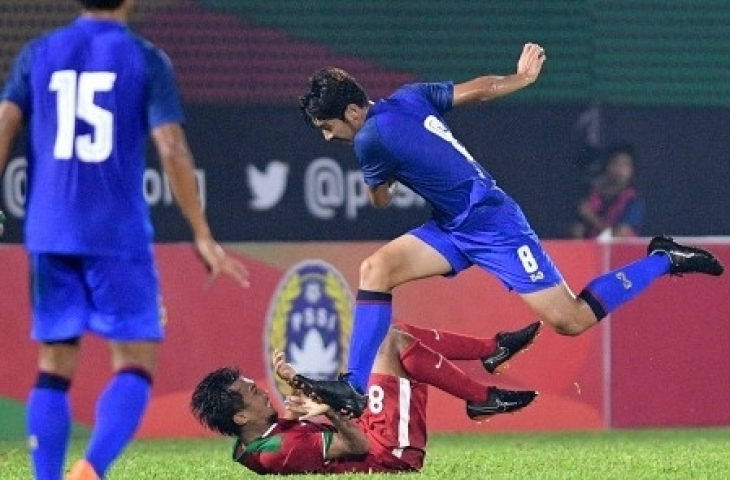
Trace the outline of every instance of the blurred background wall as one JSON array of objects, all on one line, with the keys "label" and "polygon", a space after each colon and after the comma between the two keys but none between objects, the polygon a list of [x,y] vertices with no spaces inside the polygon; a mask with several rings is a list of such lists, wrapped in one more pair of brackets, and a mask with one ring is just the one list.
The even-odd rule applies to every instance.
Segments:
[{"label": "blurred background wall", "polygon": [[[303,123],[295,102],[310,74],[322,66],[337,65],[352,72],[376,100],[406,81],[468,80],[481,74],[512,74],[524,42],[540,42],[549,57],[538,83],[510,97],[448,114],[452,129],[472,153],[521,204],[542,238],[564,237],[594,153],[616,142],[632,142],[637,153],[637,185],[647,202],[646,235],[730,236],[729,153],[730,71],[730,11],[725,0],[592,0],[394,1],[138,0],[132,27],[164,49],[172,59],[186,104],[188,134],[197,159],[199,184],[215,234],[241,256],[251,270],[253,287],[243,293],[225,281],[205,288],[205,273],[186,244],[158,245],[162,283],[170,320],[155,397],[140,436],[203,435],[186,411],[190,388],[205,371],[223,364],[241,363],[258,380],[271,383],[266,354],[271,347],[272,309],[280,302],[279,287],[302,262],[326,262],[356,288],[359,261],[383,241],[407,231],[429,215],[423,200],[401,190],[390,209],[376,212],[369,206],[351,148],[328,144]],[[591,429],[611,427],[730,425],[727,378],[730,371],[728,275],[721,278],[664,278],[639,301],[620,310],[595,330],[574,340],[546,331],[537,346],[501,381],[542,391],[535,410],[491,424],[490,429]],[[21,243],[25,176],[24,144],[20,141],[0,186],[0,207],[10,216],[0,254],[0,326],[0,438],[22,438],[23,402],[34,372],[35,350],[28,338],[27,261]],[[491,277],[473,269],[453,280],[434,278],[403,287],[396,299],[396,320],[471,332],[512,328],[534,320],[526,306]],[[0,71],[4,80],[16,52],[29,37],[73,19],[78,10],[73,0],[0,0]],[[642,240],[607,244],[555,240],[545,244],[576,289],[593,276],[645,254]],[[161,244],[191,240],[154,156],[150,156],[144,187]],[[93,398],[109,373],[88,360],[74,390],[75,420],[86,426],[93,420]],[[435,391],[428,416],[435,431],[481,429],[452,414],[457,402]],[[730,264],[728,239],[701,240]],[[104,357],[104,345],[93,337],[84,346],[87,358]]]},{"label": "blurred background wall", "polygon": [[[188,127],[213,228],[224,241],[325,240],[381,240],[402,233],[429,214],[421,201],[405,191],[389,211],[375,213],[367,204],[355,161],[348,147],[328,145],[302,121],[295,102],[309,75],[320,66],[339,65],[353,73],[376,100],[406,81],[466,80],[485,73],[511,74],[524,42],[540,42],[549,58],[538,82],[526,90],[484,106],[454,111],[447,118],[456,134],[505,189],[519,201],[542,238],[563,238],[584,185],[585,168],[595,151],[619,141],[634,144],[637,158],[636,184],[648,204],[644,235],[730,235],[730,195],[725,194],[730,172],[730,139],[726,127],[730,114],[730,12],[725,1],[672,0],[552,1],[459,1],[367,2],[216,0],[152,0],[139,3],[131,26],[163,48],[173,61],[187,107]],[[72,0],[0,1],[0,71],[4,77],[20,45],[33,35],[71,19],[78,11]],[[159,241],[187,240],[187,233],[153,156],[148,172],[147,194],[154,213]],[[21,143],[2,184],[0,204],[10,215],[7,241],[20,241],[24,174]]]},{"label": "blurred background wall", "polygon": [[[534,405],[516,415],[505,415],[480,424],[466,418],[463,402],[433,388],[429,389],[428,422],[430,432],[476,432],[559,430],[596,430],[614,428],[730,426],[730,328],[730,275],[718,278],[705,276],[669,277],[660,279],[640,299],[619,309],[595,328],[578,337],[562,337],[546,326],[531,350],[511,363],[509,369],[497,377],[489,376],[478,362],[458,361],[459,366],[472,377],[506,388],[537,389],[541,395]],[[252,288],[243,290],[227,278],[208,285],[205,270],[196,260],[189,244],[159,244],[156,250],[168,320],[151,402],[138,435],[142,437],[182,437],[208,435],[189,413],[189,400],[195,385],[207,372],[225,365],[235,365],[279,400],[288,389],[276,382],[269,362],[274,348],[283,350],[301,373],[338,372],[345,368],[349,333],[352,327],[352,295],[358,284],[359,261],[379,246],[380,242],[270,242],[227,245],[250,269]],[[488,337],[495,332],[520,328],[536,318],[519,296],[507,292],[499,280],[477,269],[470,269],[455,278],[430,278],[399,287],[394,298],[394,321]],[[24,403],[35,376],[36,351],[28,336],[29,310],[28,289],[17,287],[28,283],[28,261],[21,245],[0,247],[0,328],[0,440],[24,438]],[[635,241],[611,243],[553,240],[544,245],[571,285],[581,286],[594,276],[644,255],[645,244]],[[75,426],[81,435],[93,423],[96,397],[105,388],[110,372],[106,360],[107,346],[92,334],[83,340],[81,363],[71,393]],[[709,240],[701,245],[712,249],[726,265],[730,264],[730,243]],[[322,295],[307,294],[319,285]],[[316,322],[317,318],[337,319],[333,322]]]}]

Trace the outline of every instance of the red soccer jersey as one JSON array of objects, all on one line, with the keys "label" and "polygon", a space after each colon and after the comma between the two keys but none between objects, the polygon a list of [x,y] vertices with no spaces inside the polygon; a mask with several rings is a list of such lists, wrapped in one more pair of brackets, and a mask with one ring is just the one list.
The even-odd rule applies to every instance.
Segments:
[{"label": "red soccer jersey", "polygon": [[426,417],[427,385],[416,383],[404,378],[374,373],[370,379],[368,394],[368,407],[362,417],[356,421],[370,441],[370,451],[366,455],[344,459],[326,460],[326,454],[335,431],[331,425],[293,420],[278,420],[269,431],[245,447],[237,443],[234,452],[234,459],[253,471],[261,474],[326,473],[353,472],[388,472],[421,470],[423,463],[427,438]]}]

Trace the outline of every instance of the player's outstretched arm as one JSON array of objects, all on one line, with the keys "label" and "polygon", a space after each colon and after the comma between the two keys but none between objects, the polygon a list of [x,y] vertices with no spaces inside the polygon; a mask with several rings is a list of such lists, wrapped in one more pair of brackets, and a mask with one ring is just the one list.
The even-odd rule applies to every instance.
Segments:
[{"label": "player's outstretched arm", "polygon": [[505,76],[491,75],[482,76],[463,83],[455,84],[454,89],[453,107],[457,106],[492,100],[515,92],[530,85],[536,81],[541,71],[542,66],[546,58],[544,50],[540,45],[532,43],[526,43],[518,60],[517,69],[514,74]]},{"label": "player's outstretched arm", "polygon": [[242,286],[248,287],[248,272],[244,265],[230,256],[226,252],[213,238],[199,198],[194,170],[194,161],[188,145],[186,137],[181,125],[176,123],[168,123],[156,127],[152,133],[152,138],[157,150],[164,170],[169,180],[173,193],[182,212],[192,229],[196,248],[201,258],[210,270],[212,280],[222,273],[229,275]]}]

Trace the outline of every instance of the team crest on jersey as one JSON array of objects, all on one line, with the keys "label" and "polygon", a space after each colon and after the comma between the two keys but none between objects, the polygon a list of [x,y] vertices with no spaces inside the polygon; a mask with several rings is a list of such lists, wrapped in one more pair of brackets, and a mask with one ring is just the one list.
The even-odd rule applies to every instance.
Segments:
[{"label": "team crest on jersey", "polygon": [[271,359],[275,349],[285,352],[287,360],[300,374],[317,379],[335,379],[346,363],[348,343],[352,327],[352,295],[350,287],[339,272],[331,265],[319,260],[306,260],[290,268],[285,274],[270,301],[265,332],[265,360],[270,381],[282,395],[288,393],[289,387],[276,377],[271,366]]}]

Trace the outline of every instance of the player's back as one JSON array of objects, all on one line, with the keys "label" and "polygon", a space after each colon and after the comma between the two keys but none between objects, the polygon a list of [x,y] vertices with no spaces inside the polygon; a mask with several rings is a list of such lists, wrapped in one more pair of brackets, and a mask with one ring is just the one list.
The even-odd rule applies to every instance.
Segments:
[{"label": "player's back", "polygon": [[103,255],[147,255],[152,237],[152,228],[142,186],[145,165],[144,156],[148,127],[146,107],[149,75],[154,75],[154,55],[160,55],[120,22],[83,18],[40,38],[28,46],[23,54],[27,65],[30,102],[23,114],[30,119],[26,243],[30,251]]}]

